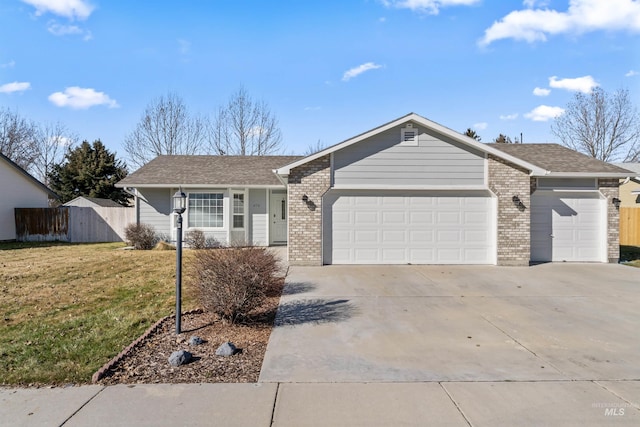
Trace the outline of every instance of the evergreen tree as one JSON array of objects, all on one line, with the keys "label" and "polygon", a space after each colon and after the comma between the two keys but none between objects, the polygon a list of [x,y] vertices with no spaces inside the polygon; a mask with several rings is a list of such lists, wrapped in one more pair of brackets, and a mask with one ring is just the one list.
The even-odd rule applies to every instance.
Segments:
[{"label": "evergreen tree", "polygon": [[65,203],[79,196],[84,196],[110,199],[128,207],[130,196],[123,190],[115,187],[116,183],[127,176],[128,172],[124,163],[116,159],[114,154],[109,152],[99,139],[90,144],[86,140],[76,148],[69,150],[65,156],[63,163],[54,165],[49,175],[50,188],[60,196],[61,203]]}]

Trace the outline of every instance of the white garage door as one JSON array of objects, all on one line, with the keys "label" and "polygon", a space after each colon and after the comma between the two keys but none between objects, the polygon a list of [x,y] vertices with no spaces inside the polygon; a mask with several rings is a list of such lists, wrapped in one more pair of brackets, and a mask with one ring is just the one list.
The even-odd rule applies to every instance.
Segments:
[{"label": "white garage door", "polygon": [[606,229],[605,202],[598,192],[577,193],[565,192],[536,191],[532,196],[531,201],[532,210],[531,217],[531,261],[605,262]]},{"label": "white garage door", "polygon": [[496,252],[494,242],[494,200],[485,191],[445,193],[361,191],[357,193],[332,191],[324,199],[324,263],[334,264],[495,264]]}]

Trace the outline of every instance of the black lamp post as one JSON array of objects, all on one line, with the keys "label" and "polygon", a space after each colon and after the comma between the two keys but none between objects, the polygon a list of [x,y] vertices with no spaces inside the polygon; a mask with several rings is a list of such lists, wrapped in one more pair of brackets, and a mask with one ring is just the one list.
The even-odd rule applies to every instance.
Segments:
[{"label": "black lamp post", "polygon": [[181,301],[182,251],[182,226],[183,220],[182,215],[186,209],[186,195],[180,187],[177,192],[173,196],[173,211],[177,214],[177,218],[176,257],[176,335],[181,334]]}]

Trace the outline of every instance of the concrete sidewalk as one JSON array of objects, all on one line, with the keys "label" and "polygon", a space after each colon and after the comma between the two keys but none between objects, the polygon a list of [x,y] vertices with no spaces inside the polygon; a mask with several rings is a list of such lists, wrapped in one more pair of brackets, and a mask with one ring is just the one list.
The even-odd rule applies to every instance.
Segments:
[{"label": "concrete sidewalk", "polygon": [[640,381],[539,381],[535,382],[427,382],[405,383],[269,383],[247,384],[179,384],[96,386],[32,389],[16,389],[0,388],[0,425],[23,426],[209,426],[222,425],[245,426],[429,426],[500,426],[573,425],[577,426],[640,425]]}]

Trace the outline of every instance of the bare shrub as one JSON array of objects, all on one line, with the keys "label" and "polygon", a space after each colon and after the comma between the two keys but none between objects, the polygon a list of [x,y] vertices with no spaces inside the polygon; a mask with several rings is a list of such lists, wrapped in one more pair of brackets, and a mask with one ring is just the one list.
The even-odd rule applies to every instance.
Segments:
[{"label": "bare shrub", "polygon": [[142,224],[130,223],[125,229],[125,237],[128,243],[136,249],[139,250],[151,250],[159,240],[153,227],[147,224]]},{"label": "bare shrub", "polygon": [[278,276],[279,266],[277,257],[265,248],[253,247],[240,248],[233,247],[204,251],[197,251],[191,271],[191,277],[201,305],[209,312],[219,316],[224,320],[235,323],[242,318],[246,318],[250,312],[258,308],[262,304],[269,289],[284,279]]},{"label": "bare shrub", "polygon": [[194,229],[185,233],[185,237],[184,239],[187,246],[193,249],[206,249],[206,240],[204,232],[198,229]]}]

